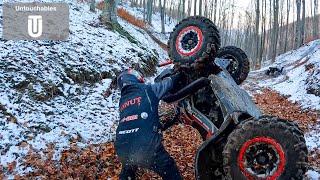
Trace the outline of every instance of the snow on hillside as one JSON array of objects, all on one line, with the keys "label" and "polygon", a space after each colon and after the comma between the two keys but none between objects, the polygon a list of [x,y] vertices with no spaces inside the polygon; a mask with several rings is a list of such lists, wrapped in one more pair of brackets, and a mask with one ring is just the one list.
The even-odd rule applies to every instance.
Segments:
[{"label": "snow on hillside", "polygon": [[[166,53],[143,31],[119,19],[120,24],[136,39],[138,43],[132,43],[125,37],[117,33],[106,29],[97,23],[99,13],[90,13],[88,4],[80,4],[75,0],[69,0],[70,14],[70,36],[68,40],[56,42],[50,41],[8,41],[0,39],[0,153],[0,170],[7,173],[8,163],[17,162],[16,168],[13,173],[25,172],[31,170],[22,166],[23,158],[30,150],[38,152],[44,151],[48,144],[54,144],[56,152],[54,158],[59,158],[61,150],[68,148],[75,141],[79,147],[113,140],[118,115],[116,107],[119,93],[115,92],[107,97],[104,92],[109,88],[111,81],[119,71],[134,64],[138,64],[142,68],[148,68],[148,63],[153,62],[167,58]],[[2,36],[2,15],[0,21],[0,36]],[[34,2],[31,0],[25,0],[22,2]],[[52,0],[40,1],[43,2],[53,2]],[[0,14],[2,14],[2,7],[0,7]]]},{"label": "snow on hillside", "polygon": [[288,95],[291,101],[300,103],[303,108],[310,108],[320,110],[320,40],[315,41],[311,42],[299,49],[291,51],[285,54],[281,55],[277,57],[275,63],[264,68],[252,74],[264,72],[270,67],[284,67],[284,72],[279,76],[273,78],[269,78],[259,81],[259,85],[264,87],[268,87],[277,91],[284,95]]},{"label": "snow on hillside", "polygon": [[[286,95],[290,101],[297,102],[305,111],[314,110],[320,113],[320,43],[320,39],[307,44],[299,49],[291,51],[277,57],[275,63],[268,65],[257,71],[250,72],[248,80],[249,86],[258,83],[258,88],[253,88],[255,91],[261,89],[261,87],[270,88],[278,92],[283,95]],[[310,131],[305,134],[306,141],[309,152],[320,149],[320,135],[319,131],[320,127],[320,123],[318,123],[314,125],[310,125]],[[284,67],[282,74],[275,76],[267,76],[265,73],[270,67],[277,67],[280,69]],[[320,179],[320,169],[315,168],[314,170],[309,170],[307,173],[308,177],[312,179]],[[318,159],[318,156],[313,158]],[[250,83],[250,81],[254,82],[256,83]],[[320,122],[319,118],[317,122]]]}]

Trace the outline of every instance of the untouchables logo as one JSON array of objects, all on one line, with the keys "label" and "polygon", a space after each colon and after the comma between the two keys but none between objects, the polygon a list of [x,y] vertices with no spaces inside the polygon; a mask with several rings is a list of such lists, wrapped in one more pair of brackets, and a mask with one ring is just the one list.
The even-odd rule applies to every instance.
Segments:
[{"label": "untouchables logo", "polygon": [[2,38],[6,40],[64,40],[68,40],[70,30],[69,29],[69,7],[67,3],[48,3],[35,2],[31,3],[3,3],[3,29]]},{"label": "untouchables logo", "polygon": [[42,21],[43,23],[42,16],[40,15],[29,15],[28,18],[28,34],[33,38],[37,38],[41,36],[43,31],[43,25]]}]

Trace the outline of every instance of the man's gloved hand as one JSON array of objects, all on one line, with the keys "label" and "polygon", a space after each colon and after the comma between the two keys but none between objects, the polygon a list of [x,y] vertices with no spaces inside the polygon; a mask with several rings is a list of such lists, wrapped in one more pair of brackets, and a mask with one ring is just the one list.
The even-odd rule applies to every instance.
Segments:
[{"label": "man's gloved hand", "polygon": [[207,72],[210,74],[204,74],[206,75],[213,74],[217,74],[222,71],[221,67],[217,65],[213,62],[211,62],[207,60],[197,60],[196,62],[192,64],[193,67],[196,72]]},{"label": "man's gloved hand", "polygon": [[184,73],[189,72],[192,68],[190,66],[186,65],[182,65],[177,63],[177,64],[174,65],[174,72],[179,73]]},{"label": "man's gloved hand", "polygon": [[179,72],[169,77],[172,79],[173,87],[171,91],[169,92],[174,93],[178,91],[184,87],[187,83],[187,78],[186,74],[182,72]]}]

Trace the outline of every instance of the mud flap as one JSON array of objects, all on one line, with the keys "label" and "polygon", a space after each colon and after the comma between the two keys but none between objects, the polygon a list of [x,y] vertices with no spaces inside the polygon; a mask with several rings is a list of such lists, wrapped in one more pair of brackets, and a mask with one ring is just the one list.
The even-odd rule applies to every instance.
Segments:
[{"label": "mud flap", "polygon": [[248,93],[239,87],[228,72],[225,69],[216,75],[212,75],[208,78],[211,80],[211,86],[220,104],[223,113],[224,121],[219,130],[215,135],[203,143],[198,150],[196,157],[195,165],[196,171],[196,179],[206,180],[213,179],[213,170],[210,166],[212,161],[211,158],[212,149],[218,142],[222,138],[227,138],[222,133],[231,123],[238,124],[238,120],[241,115],[246,115],[246,117],[252,117],[258,119],[262,115],[260,111],[251,98]]},{"label": "mud flap", "polygon": [[239,87],[228,72],[225,69],[218,74],[216,75],[212,75],[208,78],[211,80],[211,86],[220,104],[225,119],[229,116],[233,114],[235,112],[242,112],[247,114],[251,116],[252,117],[258,118],[262,115],[259,109],[252,100],[248,93],[244,90]]}]

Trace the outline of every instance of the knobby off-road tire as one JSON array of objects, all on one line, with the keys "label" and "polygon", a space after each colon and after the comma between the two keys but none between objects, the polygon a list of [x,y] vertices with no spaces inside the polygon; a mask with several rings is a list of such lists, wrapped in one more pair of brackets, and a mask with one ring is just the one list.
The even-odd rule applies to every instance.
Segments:
[{"label": "knobby off-road tire", "polygon": [[238,85],[242,83],[247,77],[249,73],[250,69],[250,63],[248,58],[245,52],[241,49],[237,47],[233,46],[227,46],[220,49],[217,54],[217,58],[228,59],[232,60],[231,61],[230,65],[227,68],[228,71],[231,75],[235,81]]},{"label": "knobby off-road tire", "polygon": [[213,23],[210,19],[204,17],[196,16],[192,16],[194,17],[189,17],[183,20],[176,26],[171,34],[168,42],[169,56],[175,63],[187,64],[187,63],[191,64],[197,61],[203,61],[213,59],[215,58],[216,54],[220,47],[221,42],[219,32],[217,27]]},{"label": "knobby off-road tire", "polygon": [[[228,140],[223,152],[223,158],[224,172],[227,179],[278,179],[284,180],[291,179],[302,179],[307,169],[307,156],[308,152],[303,134],[303,133],[295,123],[289,121],[276,118],[276,117],[265,116],[258,120],[247,120],[239,124],[235,130],[229,135]],[[269,170],[269,173],[265,173],[265,170]]]}]

